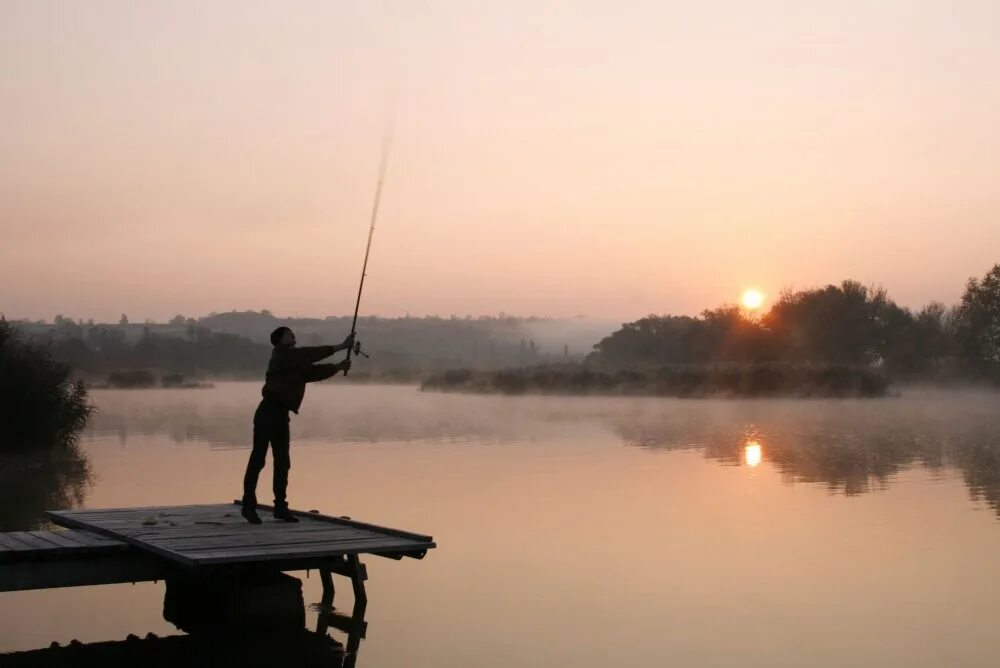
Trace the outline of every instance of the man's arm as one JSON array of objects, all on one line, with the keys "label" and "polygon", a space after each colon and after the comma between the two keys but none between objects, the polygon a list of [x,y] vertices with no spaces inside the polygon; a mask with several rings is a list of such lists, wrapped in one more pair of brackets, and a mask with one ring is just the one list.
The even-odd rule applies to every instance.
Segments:
[{"label": "man's arm", "polygon": [[303,378],[305,382],[315,382],[327,379],[335,375],[346,368],[350,368],[350,362],[347,360],[336,364],[314,364],[307,367],[303,373]]},{"label": "man's arm", "polygon": [[311,364],[319,361],[334,354],[340,349],[338,346],[329,345],[325,346],[302,347],[288,348],[285,354],[292,362],[296,366],[300,365]]},{"label": "man's arm", "polygon": [[354,343],[354,334],[350,334],[341,344],[323,346],[290,348],[292,358],[296,364],[309,364],[317,362],[342,350],[350,349]]}]

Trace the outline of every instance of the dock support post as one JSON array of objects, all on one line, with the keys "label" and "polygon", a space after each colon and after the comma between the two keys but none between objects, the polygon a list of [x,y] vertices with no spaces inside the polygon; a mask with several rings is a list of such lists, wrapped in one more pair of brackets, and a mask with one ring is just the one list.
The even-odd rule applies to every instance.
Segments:
[{"label": "dock support post", "polygon": [[348,569],[352,583],[355,599],[355,611],[360,606],[362,610],[367,606],[367,597],[364,582],[367,578],[367,571],[356,554],[347,555]]},{"label": "dock support post", "polygon": [[[361,640],[366,636],[367,623],[364,619],[367,606],[367,597],[364,583],[367,578],[367,569],[360,561],[357,554],[342,557],[319,569],[323,590],[321,609],[318,615],[316,632],[325,636],[331,626],[344,632],[348,635],[345,649],[344,668],[354,668]],[[350,617],[334,611],[331,605],[334,597],[333,572],[351,579],[354,595],[354,606]]]},{"label": "dock support post", "polygon": [[367,579],[367,569],[356,554],[341,556],[332,561],[326,563],[318,568],[323,589],[321,603],[324,608],[332,608],[335,591],[332,575],[336,574],[341,575],[351,580],[355,601],[355,610],[359,609],[363,611],[367,604],[367,597],[364,583]]},{"label": "dock support post", "polygon": [[335,591],[331,573],[329,569],[321,567],[319,570],[320,577],[323,589],[321,600],[321,605],[326,608],[330,608],[334,599]]}]

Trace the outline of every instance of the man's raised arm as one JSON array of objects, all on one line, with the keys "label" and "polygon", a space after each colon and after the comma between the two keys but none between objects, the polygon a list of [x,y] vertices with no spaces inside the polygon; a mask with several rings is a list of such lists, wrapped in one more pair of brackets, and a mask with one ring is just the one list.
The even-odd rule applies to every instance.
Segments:
[{"label": "man's raised arm", "polygon": [[318,346],[296,347],[290,349],[289,353],[293,358],[296,364],[312,364],[332,355],[339,351],[348,349],[353,345],[354,339],[354,335],[350,335],[340,344],[334,345]]},{"label": "man's raised arm", "polygon": [[296,365],[300,365],[311,364],[319,361],[336,353],[340,348],[334,345],[327,345],[323,346],[312,346],[289,348],[286,354],[291,357]]},{"label": "man's raised arm", "polygon": [[335,375],[346,368],[350,369],[350,360],[346,360],[335,364],[313,364],[307,367],[303,374],[303,380],[306,382],[315,382],[327,379]]}]

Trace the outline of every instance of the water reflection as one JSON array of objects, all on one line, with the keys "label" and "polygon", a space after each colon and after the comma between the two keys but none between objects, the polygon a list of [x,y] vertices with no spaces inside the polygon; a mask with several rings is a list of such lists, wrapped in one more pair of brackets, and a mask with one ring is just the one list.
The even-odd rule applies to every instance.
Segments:
[{"label": "water reflection", "polygon": [[[357,664],[361,642],[367,630],[364,605],[356,606],[350,617],[329,609],[320,613],[317,630],[311,631],[304,627],[305,612],[301,594],[301,581],[291,576],[271,573],[263,577],[265,581],[248,582],[244,577],[236,586],[227,586],[225,573],[221,579],[167,581],[164,599],[164,617],[187,635],[159,636],[149,632],[144,639],[131,634],[126,640],[88,643],[73,641],[64,646],[54,642],[50,647],[0,655],[0,663],[6,668],[53,668],[87,666],[143,666],[147,668],[184,666],[239,667],[325,667],[354,668]],[[343,642],[330,634],[329,629],[341,630]]]},{"label": "water reflection", "polygon": [[0,458],[0,531],[17,531],[37,529],[44,521],[40,519],[43,511],[73,508],[81,505],[92,482],[91,466],[77,443],[69,443],[55,446],[41,452],[21,453]]},{"label": "water reflection", "polygon": [[178,666],[233,667],[262,667],[286,666],[290,668],[319,666],[349,668],[356,665],[357,653],[347,651],[344,644],[330,637],[303,628],[297,632],[269,633],[206,637],[183,635],[159,637],[151,633],[144,638],[129,636],[126,640],[89,643],[73,642],[64,646],[56,644],[47,648],[0,655],[4,668],[53,668],[89,666],[114,667],[135,666],[173,668]]},{"label": "water reflection", "polygon": [[926,424],[886,424],[883,431],[872,431],[857,423],[853,426],[765,420],[755,424],[759,437],[748,443],[742,434],[732,433],[725,428],[705,429],[696,443],[676,438],[672,430],[658,431],[656,423],[634,423],[618,426],[618,432],[626,443],[657,451],[668,451],[695,447],[703,451],[706,457],[730,465],[742,463],[754,467],[764,462],[776,468],[788,483],[822,483],[831,491],[851,496],[886,487],[894,475],[916,464],[936,471],[950,465],[959,468],[969,478],[980,480],[979,491],[991,488],[990,495],[1000,493],[1000,461],[982,456],[971,462],[969,456],[973,452],[993,452],[989,429],[984,427],[979,435],[957,438],[935,437]]},{"label": "water reflection", "polygon": [[755,440],[749,440],[744,447],[744,461],[748,467],[753,468],[759,466],[762,460],[762,451],[760,443]]}]

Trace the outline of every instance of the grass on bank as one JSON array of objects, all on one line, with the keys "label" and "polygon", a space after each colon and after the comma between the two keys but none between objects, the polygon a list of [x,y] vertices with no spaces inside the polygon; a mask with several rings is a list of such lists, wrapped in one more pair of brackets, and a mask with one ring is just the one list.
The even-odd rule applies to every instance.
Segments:
[{"label": "grass on bank", "polygon": [[581,365],[540,366],[496,371],[454,370],[433,375],[423,383],[422,390],[509,394],[613,395],[689,397],[877,397],[886,395],[890,380],[873,368],[841,365],[773,363],[722,365],[672,365],[650,370],[604,370]]}]

